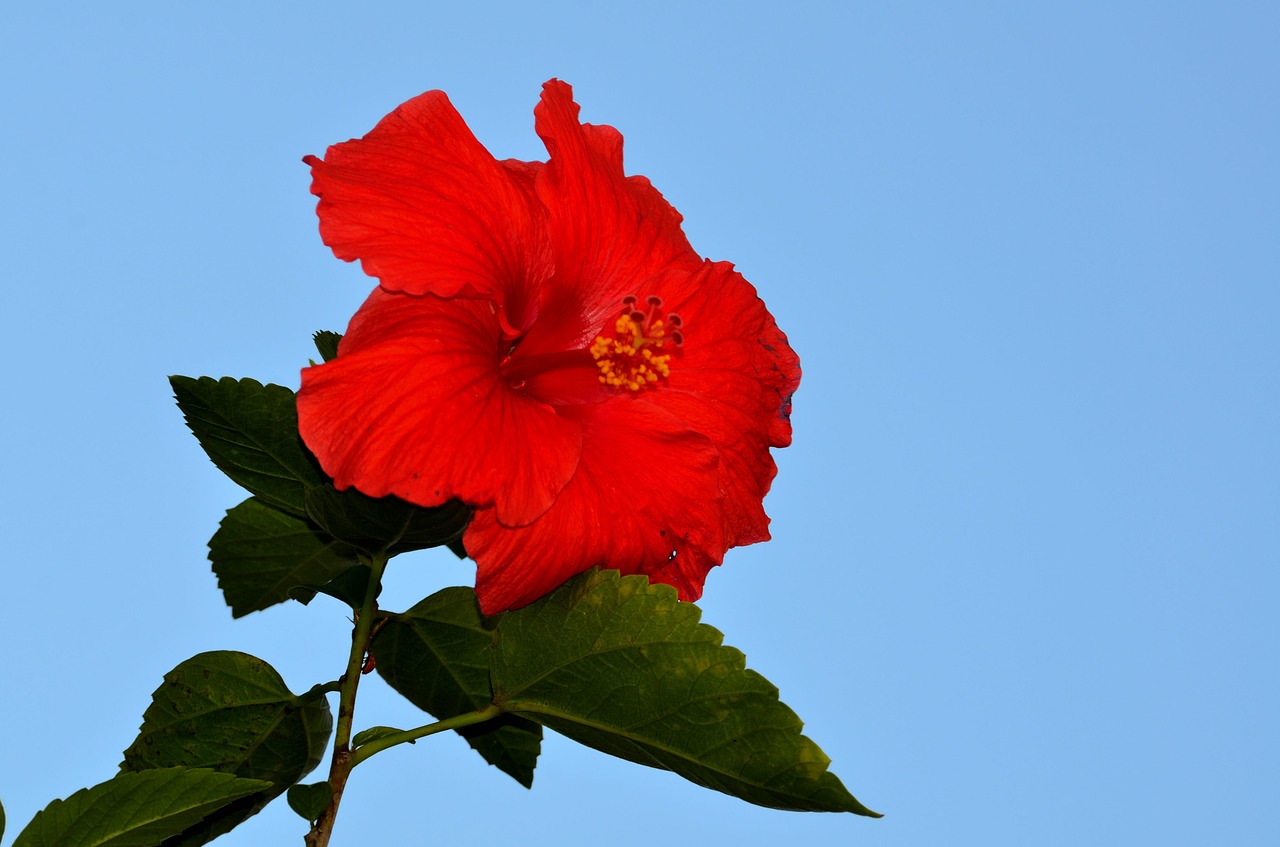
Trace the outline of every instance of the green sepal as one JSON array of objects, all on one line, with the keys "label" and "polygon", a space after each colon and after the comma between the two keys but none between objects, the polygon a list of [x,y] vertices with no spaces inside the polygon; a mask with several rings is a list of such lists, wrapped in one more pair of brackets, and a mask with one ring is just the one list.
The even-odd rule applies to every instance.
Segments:
[{"label": "green sepal", "polygon": [[332,789],[328,780],[322,782],[304,785],[300,784],[290,787],[287,792],[287,802],[291,809],[308,822],[315,822],[324,812],[332,801]]},{"label": "green sepal", "polygon": [[699,607],[678,601],[674,587],[650,584],[643,575],[620,577],[618,572],[591,570],[529,606],[504,614],[498,622],[492,676],[496,704],[598,750],[635,762],[672,771],[696,783],[759,805],[788,810],[833,811],[879,816],[858,802],[828,769],[829,758],[801,732],[803,722],[778,699],[777,688],[746,666],[742,652],[722,645],[722,633],[700,622]]},{"label": "green sepal", "polygon": [[243,653],[227,651],[201,653],[179,664],[154,693],[137,738],[124,754],[123,770],[132,772],[177,766],[207,768],[269,783],[269,787],[224,808],[172,843],[186,847],[203,844],[254,814],[316,767],[323,757],[332,728],[332,717],[326,697],[303,698],[293,695],[277,672],[265,661]]},{"label": "green sepal", "polygon": [[170,376],[170,380],[179,406],[189,427],[215,465],[234,481],[269,504],[300,518],[307,517],[304,495],[306,488],[329,483],[299,438],[295,394],[287,388],[246,379]]},{"label": "green sepal", "polygon": [[251,497],[228,511],[209,543],[209,557],[220,588],[235,618],[292,599],[308,602],[317,585],[325,585],[359,565],[357,548],[315,530],[307,521],[273,508],[257,497]]},{"label": "green sepal", "polygon": [[339,344],[342,338],[341,334],[326,330],[320,330],[313,333],[313,341],[319,354],[324,362],[332,361],[337,356]]},{"label": "green sepal", "polygon": [[373,553],[384,551],[392,555],[446,544],[460,537],[471,518],[472,510],[458,501],[449,501],[436,508],[422,508],[392,496],[377,498],[369,497],[354,489],[339,491],[330,486],[316,486],[308,489],[305,494],[306,510],[312,521],[334,537]]},{"label": "green sepal", "polygon": [[13,842],[12,847],[146,847],[164,844],[233,804],[269,788],[269,783],[206,769],[175,767],[121,774],[92,788],[81,789],[65,799],[54,800],[34,817]]},{"label": "green sepal", "polygon": [[[452,587],[437,592],[400,615],[390,617],[380,626],[370,648],[378,673],[394,689],[437,719],[445,719],[490,706],[492,700],[489,667],[494,622],[481,614],[472,588]],[[540,749],[542,732],[536,723],[514,715],[502,715],[496,719],[457,730],[486,761],[530,788]]]}]

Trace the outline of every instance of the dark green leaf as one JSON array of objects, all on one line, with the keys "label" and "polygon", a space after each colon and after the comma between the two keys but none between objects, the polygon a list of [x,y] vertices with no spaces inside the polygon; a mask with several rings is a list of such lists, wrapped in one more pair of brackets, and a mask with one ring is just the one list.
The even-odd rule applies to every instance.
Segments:
[{"label": "dark green leaf", "polygon": [[722,633],[699,622],[700,611],[694,604],[678,602],[675,590],[667,585],[650,585],[644,576],[619,577],[616,571],[590,571],[533,604],[503,615],[498,621],[493,670],[494,701],[507,711],[528,717],[590,747],[642,764],[668,769],[694,782],[762,806],[791,810],[840,811],[876,815],[857,801],[828,769],[829,758],[801,732],[802,721],[777,698],[777,689],[754,671],[746,670],[743,653],[722,645]]},{"label": "dark green leaf", "polygon": [[170,377],[170,382],[189,426],[217,467],[267,505],[302,519],[311,519],[327,534],[370,552],[396,553],[449,543],[460,536],[471,516],[470,509],[455,501],[428,510],[392,497],[370,498],[354,490],[336,491],[299,439],[295,395],[288,388],[247,379]]},{"label": "dark green leaf", "polygon": [[294,785],[287,791],[287,801],[291,809],[309,822],[314,822],[322,815],[332,801],[332,789],[328,781],[305,785]]},{"label": "dark green leaf", "polygon": [[309,589],[329,582],[358,564],[357,549],[316,531],[306,521],[280,511],[253,496],[229,510],[209,543],[209,556],[220,587],[235,618],[290,599],[297,587]]},{"label": "dark green leaf", "polygon": [[450,501],[436,508],[421,508],[393,496],[381,498],[369,497],[354,489],[339,491],[330,486],[318,486],[306,490],[305,501],[308,516],[329,534],[370,552],[378,552],[386,548],[393,554],[442,545],[460,537],[471,517],[471,510],[458,501]]},{"label": "dark green leaf", "polygon": [[5,816],[4,809],[2,803],[0,803],[0,839],[2,839],[4,834],[5,826]]},{"label": "dark green leaf", "polygon": [[165,840],[160,847],[201,847],[230,831],[263,809],[270,801],[279,796],[279,792],[271,789],[240,798],[210,814],[196,824]]},{"label": "dark green leaf", "polygon": [[465,559],[469,556],[460,537],[454,541],[448,542],[446,546],[460,559]]},{"label": "dark green leaf", "polygon": [[124,768],[131,770],[176,766],[207,767],[245,777],[291,785],[313,769],[322,759],[332,725],[328,701],[320,697],[305,702],[290,692],[277,672],[263,660],[237,651],[214,651],[200,654],[178,665],[155,692],[144,717],[139,736],[125,754]]},{"label": "dark green leaf", "polygon": [[358,565],[346,570],[330,581],[321,585],[309,585],[304,588],[314,593],[322,593],[335,598],[358,610],[362,606],[372,572],[370,568],[364,565]]},{"label": "dark green leaf", "polygon": [[121,774],[96,786],[78,791],[64,800],[55,800],[42,810],[18,836],[12,847],[155,847],[236,801],[264,791],[270,784],[207,769],[176,767]]},{"label": "dark green leaf", "polygon": [[[398,692],[437,719],[449,718],[491,705],[492,695],[488,668],[493,634],[491,624],[481,615],[472,588],[454,587],[435,593],[404,613],[384,622],[370,646],[380,675]],[[507,715],[457,731],[490,763],[526,786],[531,786],[541,742],[541,727],[515,715]]]},{"label": "dark green leaf", "polygon": [[319,354],[325,362],[331,361],[337,356],[338,346],[342,338],[341,334],[335,332],[324,330],[313,333],[313,340]]},{"label": "dark green leaf", "polygon": [[321,697],[304,700],[292,694],[274,669],[262,660],[243,653],[220,651],[200,654],[182,663],[167,675],[145,713],[139,735],[124,755],[123,770],[134,771],[175,766],[203,767],[271,783],[269,788],[237,802],[185,834],[172,845],[198,845],[218,836],[256,812],[316,767],[322,759],[333,724],[327,700]]},{"label": "dark green leaf", "polygon": [[220,379],[171,376],[170,380],[176,398],[189,426],[215,465],[233,480],[269,504],[301,518],[306,517],[304,494],[306,487],[328,483],[299,438],[294,392],[274,384],[263,385],[252,379],[237,380],[227,377]]}]

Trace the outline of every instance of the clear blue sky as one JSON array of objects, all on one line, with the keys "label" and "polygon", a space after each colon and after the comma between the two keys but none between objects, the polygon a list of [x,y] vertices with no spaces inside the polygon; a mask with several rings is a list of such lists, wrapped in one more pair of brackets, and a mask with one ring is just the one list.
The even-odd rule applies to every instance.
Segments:
[{"label": "clear blue sky", "polygon": [[[734,261],[762,293],[803,359],[793,447],[777,454],[782,471],[767,502],[776,540],[732,553],[708,581],[703,616],[781,689],[848,787],[885,820],[766,811],[551,738],[529,793],[448,736],[386,753],[354,773],[334,843],[721,844],[1014,845],[1278,843],[1280,579],[1280,15],[1273,3],[538,3],[440,4],[84,2],[8,4],[0,28],[0,238],[4,259],[3,537],[6,541],[1,787],[12,835],[47,801],[110,777],[164,671],[203,649],[244,649],[272,662],[296,691],[338,675],[349,628],[337,604],[282,607],[232,622],[205,561],[205,542],[241,493],[209,465],[170,400],[166,374],[250,376],[295,387],[315,328],[341,329],[371,283],[320,244],[304,155],[364,132],[399,102],[430,87],[446,90],[481,140],[499,157],[541,158],[531,112],[544,79],[573,82],[586,119],[623,131],[629,172],[646,174],[686,216],[689,239],[705,257]],[[472,575],[446,553],[396,560],[386,603],[401,606]],[[219,844],[297,844],[305,826],[280,802]],[[413,726],[421,717],[371,679],[360,696],[360,722]]]}]

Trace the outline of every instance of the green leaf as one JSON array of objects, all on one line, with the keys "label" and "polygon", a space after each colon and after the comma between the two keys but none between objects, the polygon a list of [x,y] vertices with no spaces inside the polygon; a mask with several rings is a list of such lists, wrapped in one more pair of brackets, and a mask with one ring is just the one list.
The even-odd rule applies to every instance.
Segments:
[{"label": "green leaf", "polygon": [[313,333],[313,340],[319,354],[325,362],[331,361],[337,356],[338,346],[342,338],[341,334],[335,332],[324,330]]},{"label": "green leaf", "polygon": [[[352,749],[356,749],[376,739],[398,734],[404,731],[397,728],[385,726],[372,726],[356,734],[351,741],[351,745]],[[410,740],[406,743],[413,744],[417,742],[414,740]]]},{"label": "green leaf", "polygon": [[[346,570],[328,582],[320,585],[311,585],[301,586],[298,590],[305,590],[312,594],[322,593],[335,598],[357,610],[361,608],[372,573],[368,566],[361,564]],[[296,598],[296,591],[290,595]]]},{"label": "green leaf", "polygon": [[252,379],[237,380],[227,377],[220,379],[171,376],[170,381],[187,423],[214,464],[234,481],[269,504],[301,518],[307,517],[303,493],[308,486],[327,484],[326,480],[299,438],[294,392],[274,384],[263,385]]},{"label": "green leaf", "polygon": [[829,758],[801,732],[803,722],[777,698],[777,689],[757,673],[746,669],[743,653],[722,645],[722,633],[700,622],[700,611],[694,604],[678,602],[675,590],[668,585],[650,585],[644,576],[619,577],[618,572],[592,570],[531,605],[503,615],[498,622],[493,665],[494,701],[506,711],[528,717],[581,743],[628,760],[672,771],[692,781],[758,805],[790,810],[839,811],[876,815],[857,801],[828,769]]},{"label": "green leaf", "polygon": [[294,785],[287,791],[287,801],[291,809],[309,822],[314,822],[322,815],[332,801],[332,788],[328,781],[305,785]]},{"label": "green leaf", "polygon": [[325,697],[305,699],[293,695],[275,670],[263,660],[239,652],[219,651],[200,654],[178,665],[154,693],[136,741],[125,751],[122,770],[135,771],[176,766],[203,767],[269,783],[269,788],[242,799],[173,843],[198,846],[221,834],[253,814],[316,767],[323,757],[332,727],[332,717]]},{"label": "green leaf", "polygon": [[[371,553],[386,551],[393,554],[456,542],[470,520],[471,510],[455,500],[434,508],[421,508],[392,496],[374,499],[352,489],[337,492],[299,438],[295,394],[285,387],[244,379],[172,376],[170,380],[189,427],[216,466],[263,503],[298,518],[312,521],[326,534]],[[310,599],[303,591],[298,599]]]},{"label": "green leaf", "polygon": [[[472,588],[454,587],[437,592],[402,614],[389,619],[381,625],[371,645],[377,671],[390,686],[436,719],[445,719],[489,706],[493,699],[488,670],[493,637],[492,624],[481,615]],[[484,759],[530,788],[541,744],[541,726],[514,715],[504,715],[494,720],[457,730]]]},{"label": "green leaf", "polygon": [[239,799],[207,816],[202,820],[178,834],[165,840],[160,847],[201,847],[230,831],[260,811],[272,800],[279,795],[279,791],[267,790]]},{"label": "green leaf", "polygon": [[326,698],[303,700],[291,693],[277,672],[265,661],[241,652],[216,651],[198,654],[165,675],[164,683],[154,692],[151,705],[146,709],[139,736],[125,753],[124,767],[129,771],[172,766],[208,767],[246,777],[291,785],[321,763],[333,722]]},{"label": "green leaf", "polygon": [[369,497],[354,489],[339,491],[330,486],[308,488],[305,494],[305,503],[308,515],[316,524],[335,537],[373,553],[386,549],[393,554],[438,546],[459,539],[472,515],[471,509],[458,501],[450,501],[436,508],[422,508],[392,496],[377,498]]},{"label": "green leaf", "polygon": [[209,556],[221,590],[235,618],[290,599],[297,587],[309,589],[329,582],[360,563],[356,549],[319,532],[303,520],[268,506],[259,498],[251,497],[228,511],[209,543]]},{"label": "green leaf", "polygon": [[2,839],[4,834],[5,826],[5,815],[3,805],[4,804],[0,803],[0,839]]},{"label": "green leaf", "polygon": [[11,847],[153,847],[182,832],[236,801],[263,791],[268,783],[204,769],[176,767],[121,774],[92,788],[82,789],[64,800],[55,800],[42,810],[18,836]]}]

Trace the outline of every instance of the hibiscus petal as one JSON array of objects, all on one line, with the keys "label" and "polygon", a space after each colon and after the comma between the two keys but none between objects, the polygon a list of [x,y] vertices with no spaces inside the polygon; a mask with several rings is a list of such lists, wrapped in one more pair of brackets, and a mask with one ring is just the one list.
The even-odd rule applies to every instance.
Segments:
[{"label": "hibiscus petal", "polygon": [[536,353],[586,346],[617,314],[623,297],[650,293],[639,289],[646,279],[672,265],[696,268],[700,261],[680,228],[681,216],[644,177],[625,178],[622,163],[622,137],[613,127],[580,124],[570,85],[554,79],[544,85],[543,96],[535,111],[537,129],[551,157],[537,178],[537,192],[549,215],[548,226],[555,259],[555,277],[544,289],[539,311],[546,317],[533,327],[523,343]]},{"label": "hibiscus petal", "polygon": [[707,572],[722,561],[724,548],[716,450],[709,441],[666,412],[644,402],[624,396],[594,407],[573,408],[583,425],[583,449],[577,471],[547,512],[528,526],[507,527],[493,510],[478,510],[463,541],[478,566],[476,591],[483,611],[490,613],[523,606],[547,593],[572,576],[596,565],[649,575],[652,580],[673,584],[685,600],[698,599]]},{"label": "hibiscus petal", "polygon": [[773,447],[788,447],[792,437],[790,419],[791,399],[802,377],[798,357],[753,286],[736,271],[731,263],[706,261],[693,274],[668,273],[656,284],[667,314],[678,313],[683,319],[685,344],[680,348],[669,385],[676,388],[714,393],[720,377],[715,372],[731,368],[750,377],[757,386],[752,406],[756,417]]},{"label": "hibiscus petal", "polygon": [[645,393],[646,400],[674,414],[690,428],[707,436],[718,448],[721,461],[720,481],[724,494],[725,538],[729,547],[769,540],[768,519],[761,504],[777,472],[769,448],[787,446],[791,441],[790,399],[801,378],[798,358],[751,285],[727,263],[706,262],[695,274],[667,273],[657,285],[668,311],[681,315],[685,342],[673,355],[669,378]]},{"label": "hibiscus petal", "polygon": [[377,289],[355,315],[333,361],[304,369],[297,401],[301,437],[339,488],[353,486],[369,496],[395,495],[427,508],[455,498],[476,506],[488,506],[509,525],[527,524],[546,511],[577,468],[582,438],[582,425],[558,414],[554,408],[509,387],[497,365],[501,333],[495,307],[487,301],[410,296]]},{"label": "hibiscus petal", "polygon": [[508,333],[523,330],[533,319],[539,285],[550,276],[552,258],[546,237],[543,211],[532,190],[534,163],[499,163],[476,139],[443,92],[433,90],[408,101],[384,118],[367,136],[329,147],[323,160],[310,155],[303,160],[312,166],[312,192],[318,196],[321,237],[340,259],[360,260],[365,273],[377,278],[385,289],[407,293],[489,298],[503,306]]}]

